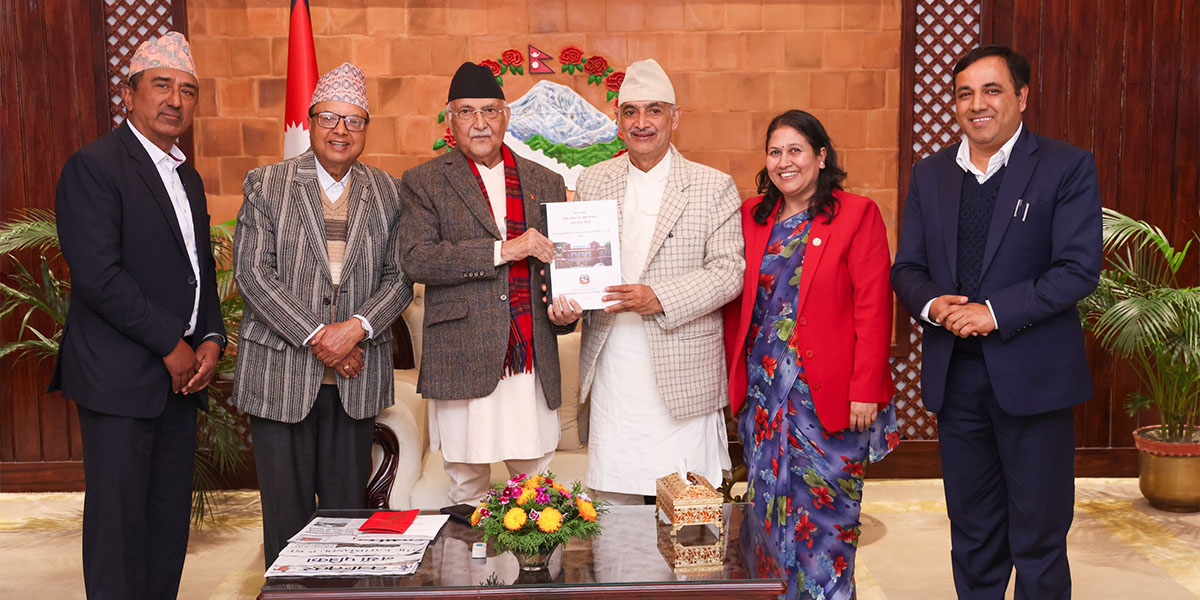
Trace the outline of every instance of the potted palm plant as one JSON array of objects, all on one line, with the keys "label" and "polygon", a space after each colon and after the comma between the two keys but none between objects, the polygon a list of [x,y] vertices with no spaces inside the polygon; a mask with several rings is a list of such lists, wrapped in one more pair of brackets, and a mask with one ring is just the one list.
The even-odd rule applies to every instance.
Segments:
[{"label": "potted palm plant", "polygon": [[1101,347],[1115,357],[1127,361],[1139,378],[1140,388],[1129,395],[1126,406],[1130,415],[1156,408],[1161,424],[1138,428],[1132,433],[1139,452],[1139,487],[1152,506],[1171,512],[1200,512],[1200,296],[1200,286],[1182,286],[1177,276],[1193,240],[1176,249],[1160,228],[1105,208],[1102,216],[1104,249],[1110,263],[1101,273],[1097,290],[1079,304],[1083,325],[1094,334]]},{"label": "potted palm plant", "polygon": [[[55,273],[55,266],[60,255],[55,216],[50,210],[32,209],[20,212],[16,218],[0,224],[0,256],[10,261],[14,269],[9,285],[0,282],[0,318],[11,317],[19,319],[20,327],[16,340],[0,345],[0,358],[10,355],[18,359],[43,360],[57,355],[69,304],[70,279]],[[243,303],[233,281],[231,255],[234,224],[232,220],[211,227],[212,250],[216,258],[219,295],[228,338],[226,353],[218,364],[217,374],[209,390],[212,401],[210,410],[198,414],[192,515],[195,525],[201,525],[216,505],[213,493],[221,478],[231,475],[244,468],[246,443],[239,430],[239,417],[228,410],[219,400],[228,393],[236,358],[236,347]],[[31,250],[38,258],[36,274],[15,258],[14,253]],[[49,327],[39,328],[32,316],[42,314]]]}]

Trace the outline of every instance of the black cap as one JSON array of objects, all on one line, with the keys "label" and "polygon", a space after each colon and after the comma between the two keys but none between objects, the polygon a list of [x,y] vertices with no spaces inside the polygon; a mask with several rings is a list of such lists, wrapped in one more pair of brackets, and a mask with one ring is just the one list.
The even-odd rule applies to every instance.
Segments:
[{"label": "black cap", "polygon": [[462,98],[492,98],[505,99],[503,91],[489,67],[468,62],[464,62],[458,69],[454,76],[450,85],[447,102]]}]

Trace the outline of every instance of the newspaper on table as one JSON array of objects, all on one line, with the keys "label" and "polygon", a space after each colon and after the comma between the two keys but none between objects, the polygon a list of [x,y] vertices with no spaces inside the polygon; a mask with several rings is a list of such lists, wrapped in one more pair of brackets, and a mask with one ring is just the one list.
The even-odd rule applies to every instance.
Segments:
[{"label": "newspaper on table", "polygon": [[366,519],[317,517],[292,538],[266,573],[266,577],[373,575],[403,576],[415,573],[427,547],[447,520],[448,515],[419,515],[403,534],[362,533],[357,530]]}]

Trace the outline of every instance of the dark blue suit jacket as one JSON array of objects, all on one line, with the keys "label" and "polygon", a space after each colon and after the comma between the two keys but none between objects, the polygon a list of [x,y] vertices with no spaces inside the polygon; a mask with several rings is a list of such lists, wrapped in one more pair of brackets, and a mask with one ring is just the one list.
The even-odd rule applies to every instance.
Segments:
[{"label": "dark blue suit jacket", "polygon": [[[1101,204],[1094,160],[1090,152],[1033,133],[1025,126],[1013,148],[995,205],[983,258],[979,295],[990,300],[999,327],[982,341],[984,356],[997,402],[1010,415],[1031,415],[1068,407],[1091,398],[1093,394],[1076,303],[1096,288],[1102,260],[1101,233]],[[904,307],[916,317],[928,301],[943,294],[958,294],[957,237],[959,201],[965,173],[954,161],[960,144],[954,144],[915,164],[903,211],[902,230],[892,274],[893,287]],[[923,322],[922,397],[927,408],[936,412],[942,408],[947,371],[956,337],[943,328]]]},{"label": "dark blue suit jacket", "polygon": [[[147,418],[159,415],[170,393],[170,377],[161,359],[172,351],[185,332],[193,306],[195,286],[202,286],[193,344],[197,345],[210,333],[224,334],[209,235],[209,220],[202,180],[191,164],[185,163],[177,170],[190,202],[201,277],[196,281],[185,248],[177,217],[154,163],[127,123],[73,153],[63,168],[56,194],[56,216],[61,248],[71,274],[71,302],[50,389],[61,390],[66,397],[94,411],[128,417]],[[207,392],[201,391],[191,395],[201,408],[207,408]]]}]

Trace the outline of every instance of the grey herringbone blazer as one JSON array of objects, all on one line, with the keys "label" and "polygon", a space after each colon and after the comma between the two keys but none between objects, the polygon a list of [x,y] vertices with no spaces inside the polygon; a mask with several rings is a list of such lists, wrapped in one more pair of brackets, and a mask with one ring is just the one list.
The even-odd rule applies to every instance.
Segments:
[{"label": "grey herringbone blazer", "polygon": [[[314,154],[310,151],[295,158],[255,169],[247,173],[244,185],[244,202],[239,212],[234,243],[234,275],[245,304],[232,400],[239,409],[255,416],[294,424],[308,415],[319,390],[325,367],[303,342],[321,324],[345,320],[357,314],[367,317],[375,336],[363,342],[365,368],[355,379],[338,376],[337,385],[346,414],[356,419],[372,417],[394,402],[390,326],[412,300],[412,283],[400,268],[400,208],[396,180],[384,171],[356,162],[348,173],[349,187],[342,201],[349,202],[347,244],[336,300],[330,274],[324,222]],[[331,322],[331,307],[337,312]]]},{"label": "grey herringbone blazer", "polygon": [[[727,378],[723,350],[721,307],[740,295],[745,264],[740,215],[740,198],[731,176],[712,168],[687,160],[672,146],[672,163],[648,255],[639,283],[651,286],[663,307],[663,313],[642,317],[652,353],[652,365],[659,392],[673,417],[681,419],[721,409],[727,401]],[[622,222],[627,173],[631,165],[626,154],[585,169],[578,178],[576,200],[616,200],[621,208],[617,212]],[[585,312],[580,354],[581,398],[586,398],[593,380],[595,363],[613,324],[613,315],[600,311]]]},{"label": "grey herringbone blazer", "polygon": [[[502,376],[510,324],[508,265],[494,266],[494,242],[503,238],[467,158],[457,149],[405,171],[401,179],[404,270],[415,282],[426,284],[422,358],[417,390],[427,398],[438,400],[480,398],[493,392]],[[549,408],[557,408],[561,401],[556,334],[572,330],[574,325],[562,329],[551,324],[542,300],[542,263],[530,257],[534,363]],[[526,226],[544,232],[539,203],[566,201],[563,178],[544,167],[515,155],[524,202]]]}]

